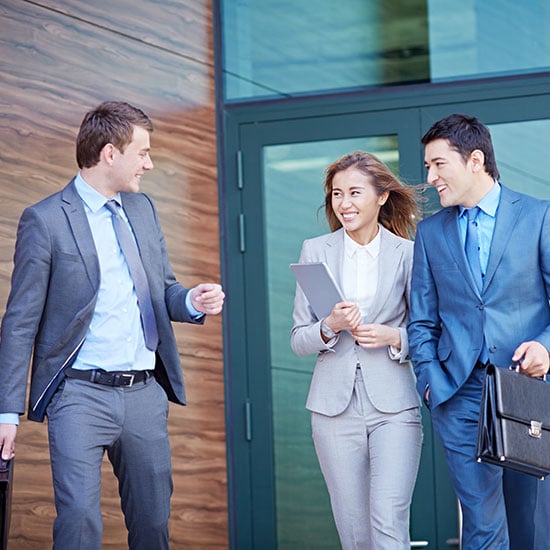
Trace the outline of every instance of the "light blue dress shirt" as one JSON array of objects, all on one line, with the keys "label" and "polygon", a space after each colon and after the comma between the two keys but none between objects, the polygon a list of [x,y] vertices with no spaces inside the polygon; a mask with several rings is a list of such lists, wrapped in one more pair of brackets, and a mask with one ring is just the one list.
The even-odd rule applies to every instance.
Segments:
[{"label": "light blue dress shirt", "polygon": [[[100,285],[95,309],[87,335],[72,367],[81,370],[101,368],[107,371],[150,370],[154,368],[155,352],[146,349],[137,298],[132,279],[113,227],[111,213],[105,206],[107,199],[84,181],[79,173],[75,181],[76,190],[82,199],[94,241],[100,268]],[[120,204],[120,195],[113,197]],[[127,222],[124,212],[121,208],[121,214]]]},{"label": "light blue dress shirt", "polygon": [[[500,199],[501,191],[500,184],[495,180],[493,187],[477,205],[480,209],[476,219],[478,226],[478,231],[480,251],[480,262],[482,273],[482,277],[485,277],[496,219],[496,215]],[[465,215],[465,208],[460,206],[460,214],[458,218],[459,228],[463,245],[465,245],[467,222],[467,215]]]},{"label": "light blue dress shirt", "polygon": [[[100,266],[100,285],[95,309],[86,338],[72,366],[73,368],[83,370],[99,368],[109,371],[144,370],[153,370],[155,363],[155,352],[146,349],[135,289],[124,256],[119,246],[112,222],[112,215],[105,205],[107,199],[88,184],[79,173],[75,179],[75,187],[83,202],[84,208],[91,230]],[[2,413],[0,417],[0,423],[19,424],[19,415],[15,413]],[[186,306],[192,317],[198,318],[204,315],[192,306],[189,292],[186,296]],[[121,214],[127,222],[126,214],[121,208]],[[116,195],[115,200],[121,204],[120,196]]]}]

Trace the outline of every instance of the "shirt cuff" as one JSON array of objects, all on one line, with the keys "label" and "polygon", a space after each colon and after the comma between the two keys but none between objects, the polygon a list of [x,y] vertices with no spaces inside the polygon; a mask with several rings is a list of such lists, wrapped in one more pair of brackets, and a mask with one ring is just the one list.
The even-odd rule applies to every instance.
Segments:
[{"label": "shirt cuff", "polygon": [[204,313],[199,311],[194,308],[191,302],[191,297],[190,299],[191,291],[190,291],[186,294],[186,298],[185,302],[187,309],[191,316],[192,317],[196,320],[201,318],[206,314]]},{"label": "shirt cuff", "polygon": [[390,345],[388,348],[390,358],[394,360],[399,360],[402,358],[403,354],[402,349],[398,349],[394,346]]},{"label": "shirt cuff", "polygon": [[6,424],[19,425],[19,415],[16,413],[0,413],[0,424]]}]

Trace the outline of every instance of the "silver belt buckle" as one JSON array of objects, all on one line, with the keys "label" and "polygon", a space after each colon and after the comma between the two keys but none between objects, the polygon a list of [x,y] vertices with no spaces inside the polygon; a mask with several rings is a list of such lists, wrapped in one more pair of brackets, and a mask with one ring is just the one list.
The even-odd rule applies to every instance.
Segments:
[{"label": "silver belt buckle", "polygon": [[124,379],[129,379],[129,383],[124,385],[127,387],[132,387],[132,386],[134,382],[135,375],[133,374],[128,374],[124,373],[120,376]]}]

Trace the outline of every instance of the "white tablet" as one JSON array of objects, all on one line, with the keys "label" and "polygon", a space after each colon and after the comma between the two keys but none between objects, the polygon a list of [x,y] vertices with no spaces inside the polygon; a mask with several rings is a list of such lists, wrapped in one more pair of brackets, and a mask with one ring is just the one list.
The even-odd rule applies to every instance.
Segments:
[{"label": "white tablet", "polygon": [[315,262],[313,263],[291,263],[290,267],[294,274],[298,283],[309,302],[311,307],[318,319],[322,319],[329,315],[335,304],[344,300],[343,295],[333,275],[325,262]]}]

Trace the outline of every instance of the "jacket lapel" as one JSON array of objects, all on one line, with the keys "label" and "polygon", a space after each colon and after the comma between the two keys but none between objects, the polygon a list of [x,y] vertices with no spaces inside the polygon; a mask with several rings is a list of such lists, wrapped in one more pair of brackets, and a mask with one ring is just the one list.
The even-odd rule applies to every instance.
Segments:
[{"label": "jacket lapel", "polygon": [[325,252],[325,260],[330,270],[334,276],[341,290],[342,290],[343,272],[344,239],[344,229],[340,229],[330,234],[326,241]]},{"label": "jacket lapel", "polygon": [[[157,277],[153,269],[156,267],[156,262],[151,254],[151,249],[150,244],[156,235],[155,228],[150,221],[153,208],[148,200],[141,200],[144,195],[132,193],[121,193],[121,202],[133,231],[143,266],[147,276],[151,290],[153,289],[153,282]],[[143,208],[147,205],[147,211]]]},{"label": "jacket lapel", "polygon": [[458,219],[459,212],[458,207],[447,208],[447,215],[443,223],[443,230],[451,256],[455,259],[457,265],[462,274],[469,284],[476,295],[480,296],[479,290],[472,274],[470,267],[462,241],[459,230]]},{"label": "jacket lapel", "polygon": [[94,288],[99,287],[99,264],[91,230],[82,204],[82,200],[75,189],[74,178],[66,188],[62,192],[62,207],[68,220],[74,238],[87,272],[89,280]]},{"label": "jacket lapel", "polygon": [[151,263],[151,259],[149,255],[149,250],[146,244],[151,238],[151,228],[148,224],[144,223],[144,218],[142,214],[142,209],[139,202],[135,200],[137,195],[125,193],[121,195],[122,205],[132,228],[144,267],[147,270]]},{"label": "jacket lapel", "polygon": [[500,202],[498,207],[494,231],[491,243],[490,252],[484,286],[484,290],[488,287],[491,282],[508,242],[510,237],[518,220],[522,209],[521,204],[520,197],[510,190],[501,185],[501,193]]},{"label": "jacket lapel", "polygon": [[373,303],[368,314],[368,322],[374,322],[379,316],[389,296],[392,294],[396,278],[403,255],[402,243],[397,239],[393,238],[393,234],[382,226],[380,226],[381,236],[378,273],[378,284]]}]

